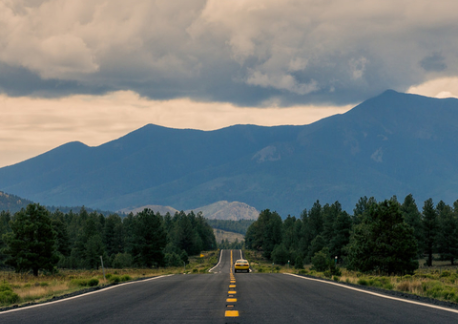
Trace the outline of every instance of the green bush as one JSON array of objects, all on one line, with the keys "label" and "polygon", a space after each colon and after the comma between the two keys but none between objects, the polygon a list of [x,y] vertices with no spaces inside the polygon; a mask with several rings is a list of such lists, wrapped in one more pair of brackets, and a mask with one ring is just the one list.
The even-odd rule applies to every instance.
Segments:
[{"label": "green bush", "polygon": [[329,257],[328,248],[323,248],[322,250],[316,253],[315,254],[312,258],[313,269],[322,272],[329,268]]},{"label": "green bush", "polygon": [[9,284],[5,283],[4,283],[0,285],[0,292],[8,291],[12,291],[12,289]]},{"label": "green bush", "polygon": [[0,304],[6,305],[15,303],[19,302],[20,298],[18,294],[15,293],[10,290],[2,290],[4,291],[0,291]]},{"label": "green bush", "polygon": [[123,275],[121,278],[121,281],[124,282],[131,280],[131,277],[130,276],[126,274],[127,275]]},{"label": "green bush", "polygon": [[340,277],[338,276],[333,276],[333,280],[337,282],[341,281],[340,280]]},{"label": "green bush", "polygon": [[357,283],[360,285],[365,286],[367,286],[369,284],[367,280],[364,278],[360,278]]},{"label": "green bush", "polygon": [[72,279],[70,282],[71,285],[76,286],[84,287],[88,285],[88,280],[82,279]]},{"label": "green bush", "polygon": [[41,282],[40,285],[42,287],[46,287],[50,285],[46,282]]},{"label": "green bush", "polygon": [[297,256],[295,260],[295,268],[298,269],[303,269],[304,267],[303,263],[303,259],[299,256]]},{"label": "green bush", "polygon": [[443,271],[440,275],[441,278],[446,277],[448,277],[452,275],[450,271],[444,270],[446,271]]},{"label": "green bush", "polygon": [[121,282],[121,278],[120,277],[116,275],[112,275],[109,280],[111,283],[116,284],[120,283]]},{"label": "green bush", "polygon": [[198,271],[197,267],[196,269],[195,267],[193,270],[192,268],[192,273],[197,273]]},{"label": "green bush", "polygon": [[324,274],[325,277],[330,278],[332,275],[330,270],[325,270],[323,274]]},{"label": "green bush", "polygon": [[111,273],[107,273],[105,276],[105,277],[108,281],[112,276],[112,274]]},{"label": "green bush", "polygon": [[99,280],[95,278],[93,278],[88,281],[88,286],[93,287],[98,285],[99,284]]}]

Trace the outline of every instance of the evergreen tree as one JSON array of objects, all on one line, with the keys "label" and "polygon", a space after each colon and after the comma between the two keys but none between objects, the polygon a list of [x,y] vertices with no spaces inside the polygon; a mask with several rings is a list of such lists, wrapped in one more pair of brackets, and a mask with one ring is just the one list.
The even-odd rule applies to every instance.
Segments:
[{"label": "evergreen tree", "polygon": [[436,248],[436,239],[438,232],[438,225],[437,212],[434,207],[433,200],[430,198],[424,202],[423,210],[422,227],[424,247],[424,252],[428,255],[427,262],[427,266],[432,266],[433,253],[435,252]]},{"label": "evergreen tree", "polygon": [[60,253],[63,256],[69,256],[71,252],[70,245],[70,241],[68,233],[67,226],[64,219],[64,214],[58,210],[51,215],[52,223],[54,231],[56,235],[56,251]]},{"label": "evergreen tree", "polygon": [[166,234],[163,223],[162,218],[155,214],[150,209],[146,209],[135,216],[135,222],[133,244],[133,256],[135,263],[141,266],[151,267],[154,266],[159,266],[164,264],[164,253],[163,251],[167,242]]},{"label": "evergreen tree", "polygon": [[441,201],[438,205],[437,209],[438,213],[438,224],[437,247],[439,254],[440,252],[441,259],[450,261],[453,266],[454,262],[458,255],[458,223],[457,216],[452,209],[452,208]]},{"label": "evergreen tree", "polygon": [[34,275],[38,276],[39,270],[45,270],[52,271],[58,260],[55,250],[55,237],[49,213],[44,207],[37,204],[29,204],[26,209],[23,209],[15,215],[10,223],[12,232],[3,235],[3,239],[6,245],[4,252],[8,257],[5,263],[15,268],[17,272],[32,270]]},{"label": "evergreen tree", "polygon": [[421,214],[418,209],[415,201],[411,193],[405,197],[403,204],[401,206],[401,211],[403,214],[404,220],[414,231],[414,236],[416,237],[418,246],[418,255],[421,256],[424,245],[423,238],[422,225],[422,221]]},{"label": "evergreen tree", "polygon": [[418,268],[416,239],[413,234],[413,229],[404,222],[398,201],[386,200],[376,205],[372,205],[360,224],[356,226],[350,242],[349,254],[350,268],[364,272],[378,270],[385,274],[399,273],[411,273]]}]

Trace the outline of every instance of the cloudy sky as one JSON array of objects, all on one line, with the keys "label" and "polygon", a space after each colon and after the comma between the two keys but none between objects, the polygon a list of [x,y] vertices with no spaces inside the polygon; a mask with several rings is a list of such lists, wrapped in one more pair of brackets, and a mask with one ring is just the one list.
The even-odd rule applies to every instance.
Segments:
[{"label": "cloudy sky", "polygon": [[18,162],[70,141],[81,141],[89,145],[97,145],[121,136],[148,123],[172,127],[211,130],[235,124],[250,124],[269,125],[310,123],[326,116],[347,111],[357,104],[388,89],[437,97],[458,97],[458,3],[454,0],[435,2],[428,0],[303,0],[297,1],[281,0],[90,0],[0,0],[0,167]]}]

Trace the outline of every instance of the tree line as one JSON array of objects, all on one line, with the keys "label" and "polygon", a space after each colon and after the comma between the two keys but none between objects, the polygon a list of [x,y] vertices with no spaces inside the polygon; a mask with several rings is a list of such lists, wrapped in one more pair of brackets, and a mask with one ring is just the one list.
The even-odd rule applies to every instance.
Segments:
[{"label": "tree line", "polygon": [[101,255],[105,266],[118,268],[131,267],[181,266],[188,261],[188,256],[198,254],[203,250],[211,250],[216,248],[216,241],[212,229],[201,214],[177,212],[173,216],[169,213],[162,215],[147,208],[135,215],[131,213],[123,218],[116,214],[106,216],[94,211],[89,213],[83,206],[77,214],[72,211],[65,213],[58,210],[51,212],[38,204],[31,204],[12,215],[6,211],[0,212],[0,267],[13,267],[18,272],[32,271],[36,276],[39,270],[52,271],[56,268],[86,269],[97,268],[101,265]]},{"label": "tree line", "polygon": [[395,196],[388,200],[378,202],[373,198],[362,197],[357,201],[352,215],[343,210],[339,202],[322,206],[317,199],[310,210],[304,210],[299,217],[289,216],[283,221],[279,214],[266,209],[261,212],[257,221],[249,227],[245,236],[246,248],[262,251],[264,256],[276,263],[283,264],[287,262],[300,268],[305,263],[313,263],[314,256],[326,256],[328,265],[334,264],[334,260],[350,269],[361,271],[378,271],[384,273],[410,273],[419,267],[418,259],[426,257],[426,265],[431,266],[434,254],[438,254],[441,260],[448,260],[453,265],[458,256],[458,200],[451,206],[441,201],[435,206],[431,198],[425,201],[420,212],[412,195],[408,194],[401,204]]}]

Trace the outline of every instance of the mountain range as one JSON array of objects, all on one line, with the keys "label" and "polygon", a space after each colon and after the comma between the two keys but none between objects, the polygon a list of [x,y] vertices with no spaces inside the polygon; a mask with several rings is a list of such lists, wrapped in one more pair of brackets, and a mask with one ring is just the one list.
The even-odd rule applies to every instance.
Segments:
[{"label": "mountain range", "polygon": [[174,206],[182,211],[224,200],[244,202],[260,210],[268,208],[277,211],[283,216],[290,214],[298,216],[304,208],[310,208],[317,199],[322,203],[338,201],[350,212],[361,196],[374,196],[378,201],[396,195],[400,200],[412,192],[420,207],[425,199],[431,198],[451,203],[458,198],[458,99],[438,99],[400,93],[390,90],[364,102],[344,114],[331,116],[309,125],[264,127],[252,125],[237,125],[213,131],[168,128],[149,124],[121,138],[93,148],[79,142],[69,143],[36,157],[11,166],[0,168],[0,190],[48,205],[83,205],[94,208],[113,210],[148,205]]}]

